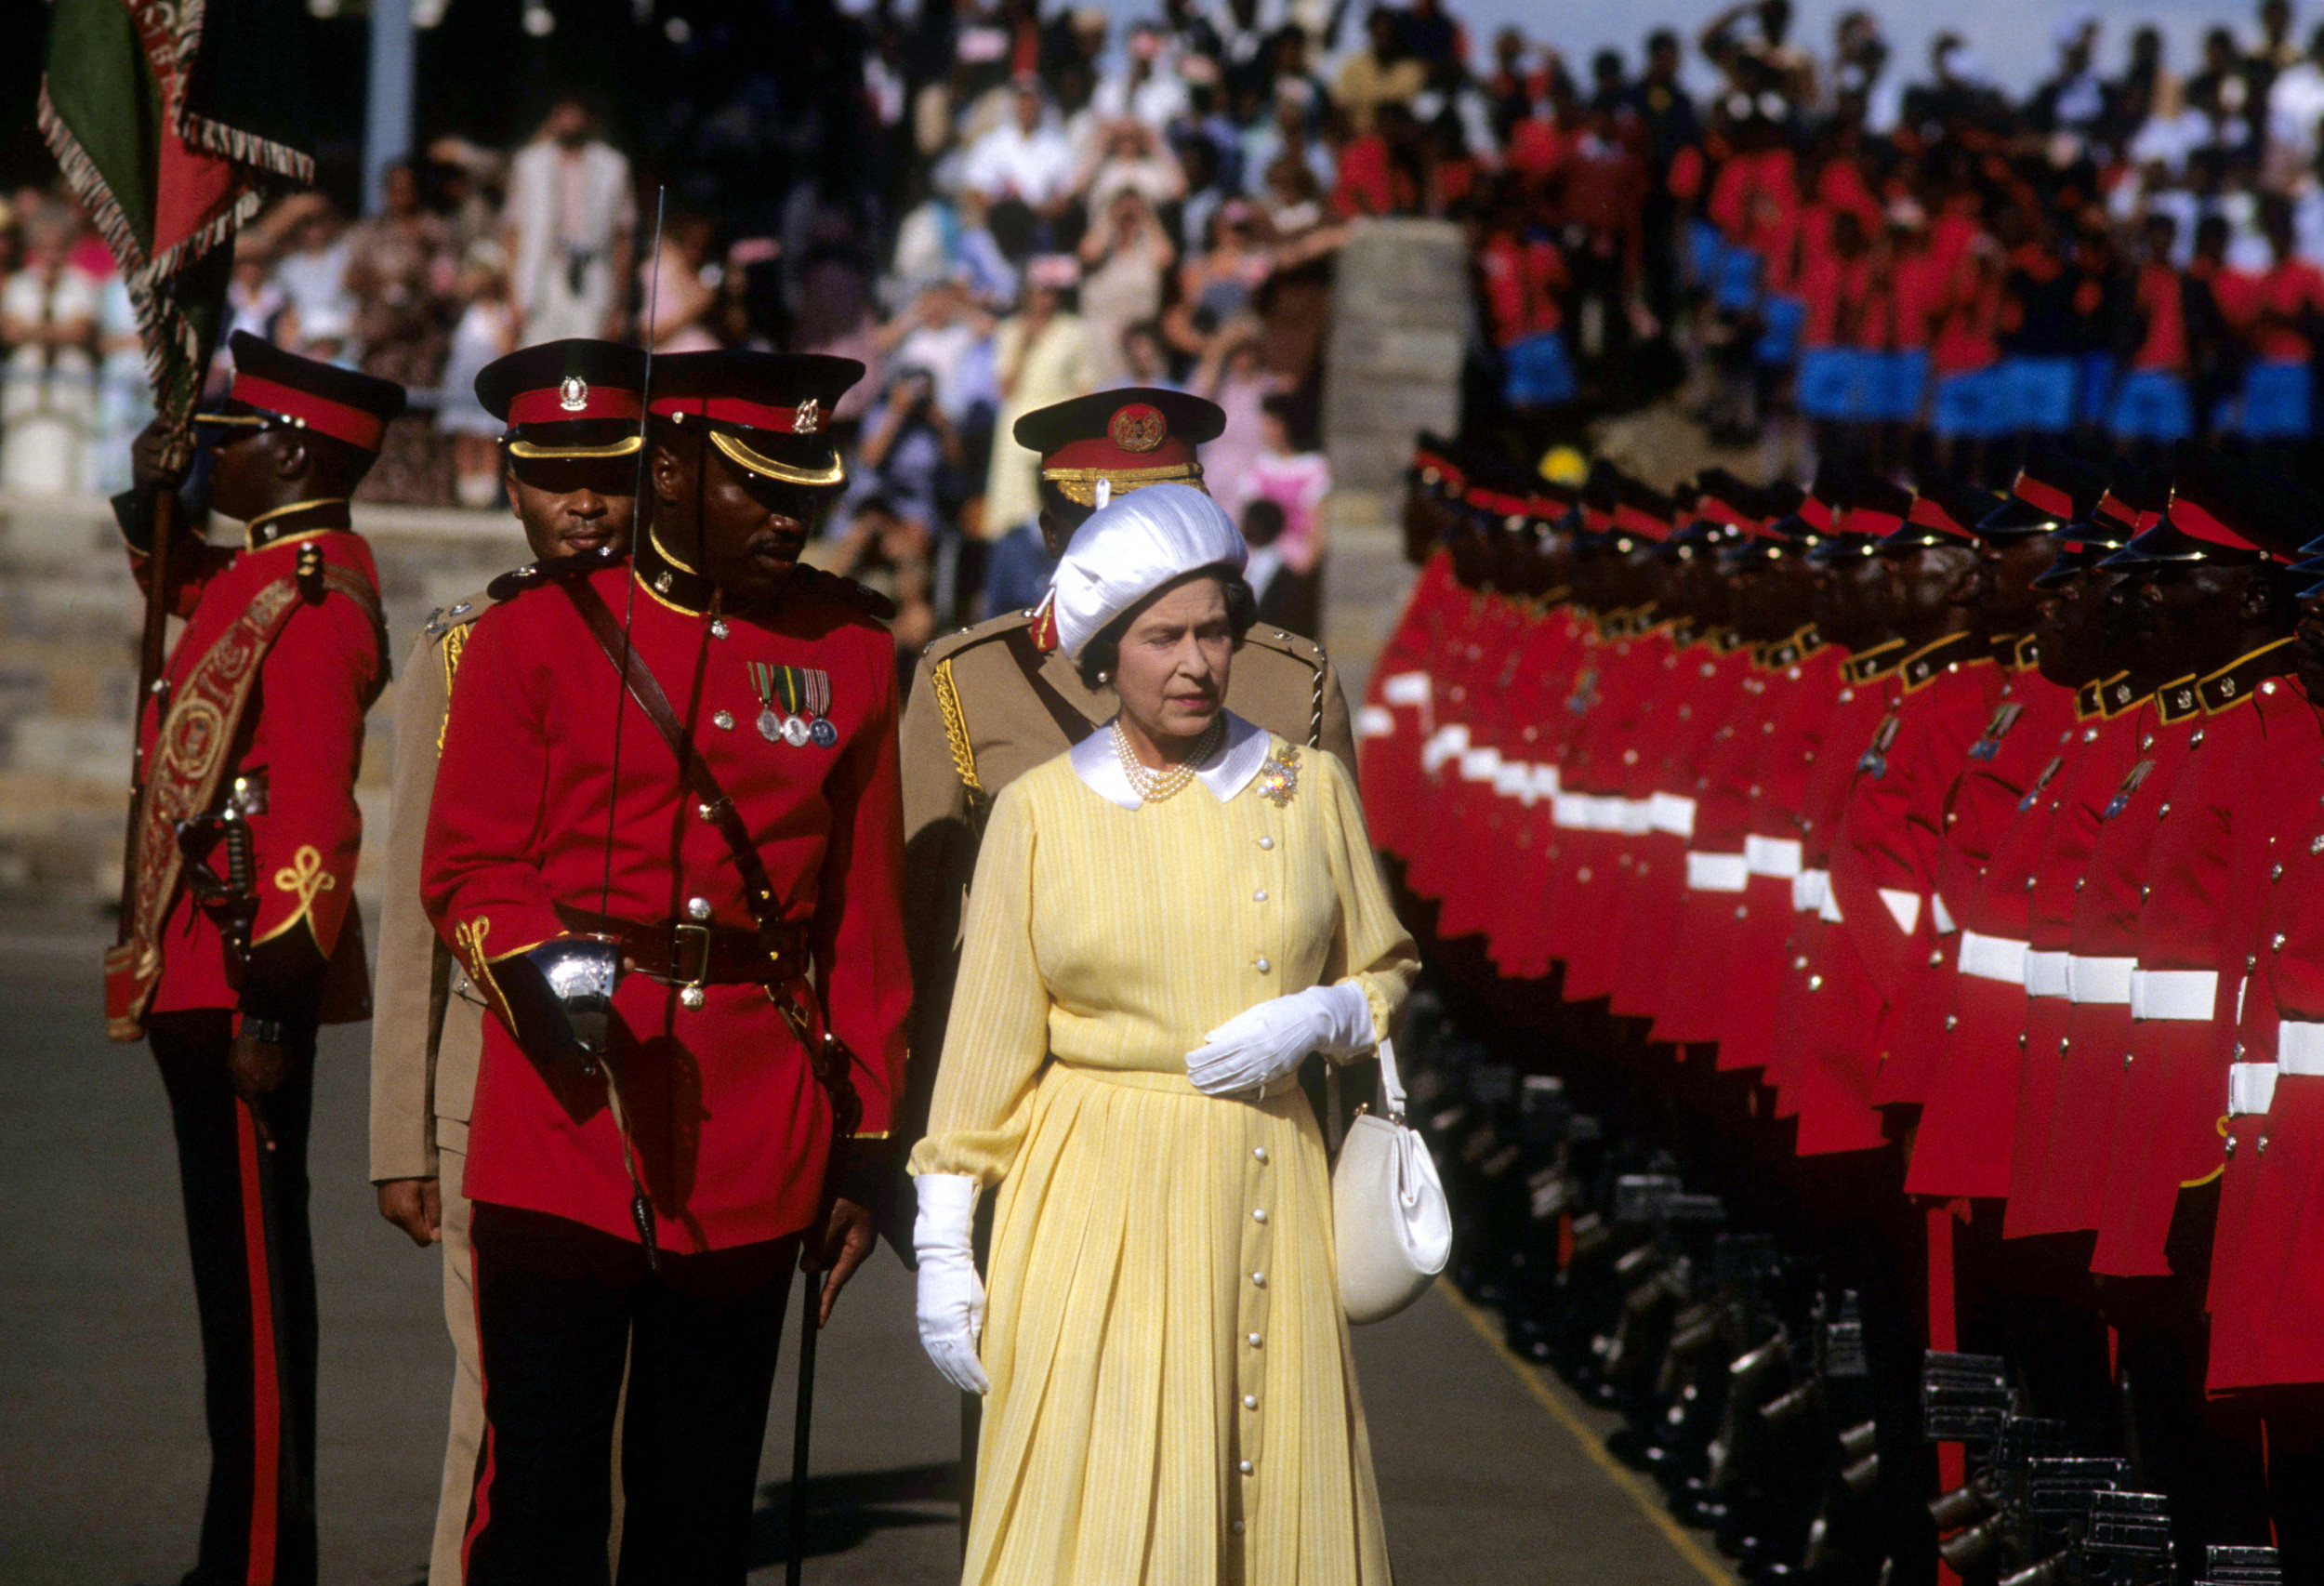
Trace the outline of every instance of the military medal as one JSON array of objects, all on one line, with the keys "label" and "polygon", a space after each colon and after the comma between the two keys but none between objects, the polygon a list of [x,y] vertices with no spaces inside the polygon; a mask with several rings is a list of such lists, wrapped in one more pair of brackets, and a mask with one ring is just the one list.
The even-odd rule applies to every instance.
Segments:
[{"label": "military medal", "polygon": [[820,669],[755,662],[748,665],[753,685],[763,706],[756,722],[759,733],[771,743],[783,742],[798,748],[812,744],[828,749],[838,742],[837,729],[827,719],[831,705],[830,674]]}]

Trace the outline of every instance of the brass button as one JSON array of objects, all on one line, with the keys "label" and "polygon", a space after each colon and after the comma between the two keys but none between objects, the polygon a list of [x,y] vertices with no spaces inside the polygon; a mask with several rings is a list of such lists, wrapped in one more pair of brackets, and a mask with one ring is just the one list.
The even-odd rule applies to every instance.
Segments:
[{"label": "brass button", "polygon": [[712,720],[713,725],[721,730],[733,730],[734,720],[731,713],[722,709],[714,713]]},{"label": "brass button", "polygon": [[1945,1027],[1948,1032],[1951,1032],[1957,1029],[1959,1022],[1957,1014],[1948,1013],[1945,1022]]},{"label": "brass button", "polygon": [[710,633],[715,638],[723,640],[729,637],[730,631],[728,623],[722,618],[714,618],[709,625]]},{"label": "brass button", "polygon": [[711,917],[713,910],[708,900],[699,897],[688,899],[686,910],[689,917],[696,921],[706,920]]}]

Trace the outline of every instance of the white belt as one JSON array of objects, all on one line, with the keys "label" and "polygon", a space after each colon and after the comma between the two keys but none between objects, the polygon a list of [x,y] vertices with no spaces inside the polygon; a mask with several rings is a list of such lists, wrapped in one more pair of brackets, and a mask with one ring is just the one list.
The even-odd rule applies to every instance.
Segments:
[{"label": "white belt", "polygon": [[1697,803],[1693,798],[1657,792],[1647,801],[1650,828],[1691,839]]},{"label": "white belt", "polygon": [[1500,760],[1492,778],[1495,792],[1498,796],[1514,798],[1530,804],[1533,797],[1534,768],[1530,762],[1519,760]]},{"label": "white belt", "polygon": [[1792,880],[1792,904],[1795,911],[1806,913],[1817,912],[1829,894],[1829,874],[1828,870],[1803,868]]},{"label": "white belt", "polygon": [[1465,750],[1459,756],[1459,774],[1465,781],[1491,781],[1501,762],[1498,748],[1487,747]]},{"label": "white belt", "polygon": [[1616,828],[1629,836],[1644,836],[1654,830],[1652,802],[1650,799],[1625,799],[1617,800],[1620,807]]},{"label": "white belt", "polygon": [[1789,879],[1801,877],[1802,866],[1802,848],[1800,840],[1749,835],[1745,841],[1745,859],[1752,874],[1770,878]]},{"label": "white belt", "polygon": [[2024,984],[2030,996],[2070,997],[2069,963],[2070,956],[2064,951],[2039,951],[2028,948],[2024,957]]},{"label": "white belt", "polygon": [[1470,745],[1470,729],[1464,724],[1449,724],[1438,729],[1424,745],[1421,757],[1423,769],[1433,774],[1446,760],[1464,753]]},{"label": "white belt", "polygon": [[1958,929],[1958,923],[1950,915],[1941,895],[1933,892],[1930,897],[1934,928],[1939,935],[1951,934]]},{"label": "white belt", "polygon": [[2025,942],[1987,936],[1970,931],[1961,932],[1958,965],[1960,974],[2021,985],[2027,983],[2028,946]]},{"label": "white belt", "polygon": [[1630,823],[1627,800],[1618,796],[1594,796],[1583,795],[1582,800],[1584,807],[1583,824],[1586,829],[1606,832],[1622,832],[1627,830]]},{"label": "white belt", "polygon": [[1424,707],[1429,703],[1432,692],[1431,675],[1423,671],[1408,671],[1388,676],[1382,680],[1381,698],[1390,706]]},{"label": "white belt", "polygon": [[2277,1036],[2278,1065],[2284,1074],[2301,1077],[2324,1077],[2324,1023],[2286,1021],[2279,1024]]},{"label": "white belt", "polygon": [[1554,763],[1536,762],[1532,768],[1532,782],[1527,800],[1554,799],[1562,792],[1560,768]]},{"label": "white belt", "polygon": [[1690,852],[1687,856],[1687,885],[1690,890],[1721,892],[1742,892],[1748,886],[1749,872],[1744,856],[1738,853],[1724,853]]},{"label": "white belt", "polygon": [[1552,822],[1557,827],[1570,829],[1589,829],[1591,823],[1589,818],[1591,800],[1583,795],[1552,790]]},{"label": "white belt", "polygon": [[1395,730],[1395,722],[1392,712],[1383,707],[1367,704],[1359,708],[1355,724],[1355,735],[1360,738],[1392,737]]},{"label": "white belt", "polygon": [[2272,1099],[2278,1075],[2278,1064],[2239,1062],[2229,1064],[2227,1115],[2234,1117],[2267,1113],[2272,1105]]},{"label": "white belt", "polygon": [[2133,971],[2129,989],[2129,999],[2134,1020],[2210,1021],[2213,1014],[2218,978],[2217,971]]},{"label": "white belt", "polygon": [[2135,961],[2133,958],[2093,958],[2069,954],[2067,963],[2067,988],[2071,1000],[2079,1004],[2129,1004]]},{"label": "white belt", "polygon": [[1877,892],[1901,933],[1912,935],[1918,921],[1922,900],[1917,892],[1895,889],[1882,888]]}]

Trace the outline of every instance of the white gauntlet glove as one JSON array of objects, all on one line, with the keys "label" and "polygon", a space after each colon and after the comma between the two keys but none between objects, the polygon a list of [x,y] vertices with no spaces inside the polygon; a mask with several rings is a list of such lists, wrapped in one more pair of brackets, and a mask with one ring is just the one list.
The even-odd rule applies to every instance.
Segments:
[{"label": "white gauntlet glove", "polygon": [[1189,1078],[1198,1090],[1212,1095],[1227,1095],[1256,1089],[1294,1070],[1308,1052],[1319,1051],[1333,1056],[1345,1056],[1375,1045],[1371,1003],[1360,985],[1352,981],[1311,989],[1261,1002],[1207,1033],[1207,1044],[1187,1055]]},{"label": "white gauntlet glove", "polygon": [[989,1381],[977,1355],[986,1293],[975,1269],[971,1233],[978,1187],[975,1178],[954,1174],[923,1174],[915,1179],[918,1209],[913,1236],[918,1270],[917,1322],[924,1349],[941,1374],[961,1391],[982,1394],[989,1391]]}]

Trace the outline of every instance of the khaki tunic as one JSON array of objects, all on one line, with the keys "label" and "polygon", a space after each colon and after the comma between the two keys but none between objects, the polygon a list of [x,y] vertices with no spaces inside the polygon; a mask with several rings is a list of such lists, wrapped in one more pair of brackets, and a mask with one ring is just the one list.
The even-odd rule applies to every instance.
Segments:
[{"label": "khaki tunic", "polygon": [[[923,652],[901,723],[905,852],[905,927],[916,991],[909,1048],[917,1056],[899,1138],[918,1138],[936,1055],[942,1049],[957,961],[960,923],[986,812],[1003,786],[1069,749],[1073,740],[1019,665],[1031,614],[1017,611],[938,640]],[[1348,709],[1337,671],[1318,644],[1276,628],[1254,627],[1234,658],[1226,704],[1235,713],[1294,744],[1328,749],[1353,778],[1355,755]],[[1062,652],[1043,656],[1037,672],[1055,703],[1094,730],[1116,711],[1111,690],[1089,691]]]},{"label": "khaki tunic", "polygon": [[376,973],[372,1054],[371,1176],[374,1182],[439,1176],[438,1145],[463,1152],[482,1038],[482,1009],[421,908],[421,858],[453,677],[470,626],[492,602],[481,593],[432,614],[398,681],[390,821],[385,858],[386,880]]}]

